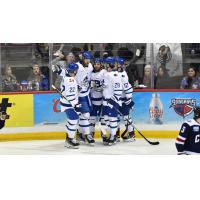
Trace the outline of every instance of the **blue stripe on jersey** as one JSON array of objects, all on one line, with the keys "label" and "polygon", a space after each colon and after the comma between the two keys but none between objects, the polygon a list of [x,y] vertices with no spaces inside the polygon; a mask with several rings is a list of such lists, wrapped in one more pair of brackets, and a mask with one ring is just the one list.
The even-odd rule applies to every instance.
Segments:
[{"label": "blue stripe on jersey", "polygon": [[73,99],[68,100],[68,101],[72,101],[76,99],[75,98]]},{"label": "blue stripe on jersey", "polygon": [[88,92],[90,88],[88,87],[86,91],[80,91],[80,93],[83,93],[81,94]]},{"label": "blue stripe on jersey", "polygon": [[124,91],[122,90],[113,90],[116,91]]},{"label": "blue stripe on jersey", "polygon": [[100,101],[104,98],[95,98],[91,97],[91,100],[94,101]]},{"label": "blue stripe on jersey", "polygon": [[70,129],[66,124],[66,128],[70,131],[76,131],[76,129]]},{"label": "blue stripe on jersey", "polygon": [[114,128],[112,129],[119,127],[117,126],[113,126],[109,125],[110,128]]},{"label": "blue stripe on jersey", "polygon": [[125,94],[131,94],[133,92],[125,92]]},{"label": "blue stripe on jersey", "polygon": [[66,97],[75,96],[75,94],[71,94],[73,95],[66,95]]},{"label": "blue stripe on jersey", "polygon": [[123,96],[120,94],[113,94],[116,96]]},{"label": "blue stripe on jersey", "polygon": [[67,104],[60,102],[60,106],[61,105],[65,107],[72,107],[72,105],[71,104]]},{"label": "blue stripe on jersey", "polygon": [[90,127],[90,124],[86,125],[83,125],[79,124],[80,127]]},{"label": "blue stripe on jersey", "polygon": [[77,124],[73,124],[68,121],[67,122],[68,124],[72,126],[73,126]]},{"label": "blue stripe on jersey", "polygon": [[126,91],[132,89],[132,87],[129,88],[123,91]]}]

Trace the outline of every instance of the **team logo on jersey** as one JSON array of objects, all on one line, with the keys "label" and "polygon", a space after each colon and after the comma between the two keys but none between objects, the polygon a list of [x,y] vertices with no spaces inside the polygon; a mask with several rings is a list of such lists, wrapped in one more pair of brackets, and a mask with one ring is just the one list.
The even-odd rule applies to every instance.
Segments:
[{"label": "team logo on jersey", "polygon": [[175,99],[171,99],[171,103],[170,108],[173,107],[175,112],[179,115],[183,117],[183,118],[192,113],[193,109],[196,105],[196,99],[186,98],[173,98]]},{"label": "team logo on jersey", "polygon": [[194,126],[193,129],[194,132],[199,132],[199,126]]}]

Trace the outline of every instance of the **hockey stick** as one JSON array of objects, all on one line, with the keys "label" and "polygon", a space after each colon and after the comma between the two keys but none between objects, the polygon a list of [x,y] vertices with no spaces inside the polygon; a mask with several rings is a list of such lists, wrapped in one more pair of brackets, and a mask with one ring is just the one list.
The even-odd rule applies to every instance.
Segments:
[{"label": "hockey stick", "polygon": [[[61,96],[63,98],[70,103],[68,99],[64,96],[60,90],[58,89],[52,84],[52,88],[56,90]],[[73,106],[72,105],[72,107],[73,107]]]},{"label": "hockey stick", "polygon": [[[137,131],[149,144],[154,145],[159,145],[159,144],[158,140],[157,142],[153,142],[147,139],[135,126],[136,125],[132,125],[134,124],[132,123],[128,120],[127,120],[130,125],[137,130]],[[123,115],[117,108],[113,106],[114,110],[115,109],[122,117]]]}]

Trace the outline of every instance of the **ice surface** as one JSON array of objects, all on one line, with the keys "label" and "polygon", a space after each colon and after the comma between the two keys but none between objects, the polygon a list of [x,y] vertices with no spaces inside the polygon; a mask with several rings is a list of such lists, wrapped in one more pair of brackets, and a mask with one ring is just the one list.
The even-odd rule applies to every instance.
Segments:
[{"label": "ice surface", "polygon": [[51,140],[29,141],[18,141],[0,142],[0,154],[3,155],[7,154],[16,155],[27,155],[33,154],[48,155],[54,154],[55,155],[172,155],[176,154],[175,139],[152,139],[151,137],[150,141],[158,141],[161,143],[155,146],[148,144],[144,139],[138,139],[134,142],[120,142],[115,145],[111,146],[106,146],[102,145],[101,139],[96,140],[96,143],[94,147],[84,144],[80,145],[80,149],[69,149],[64,146],[64,140]]}]

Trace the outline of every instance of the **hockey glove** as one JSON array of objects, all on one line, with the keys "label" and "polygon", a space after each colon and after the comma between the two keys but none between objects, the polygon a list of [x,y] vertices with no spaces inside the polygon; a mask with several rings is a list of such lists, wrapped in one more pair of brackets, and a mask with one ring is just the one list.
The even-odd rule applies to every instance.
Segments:
[{"label": "hockey glove", "polygon": [[78,113],[80,113],[82,106],[81,104],[76,104],[74,107],[75,111]]},{"label": "hockey glove", "polygon": [[119,104],[116,102],[120,101],[116,98],[118,97],[112,96],[111,98],[107,100],[108,105],[110,108],[114,108],[113,107],[118,110],[119,108]]},{"label": "hockey glove", "polygon": [[124,102],[131,110],[133,108],[134,104],[135,103],[131,100],[133,99],[126,99],[126,101]]}]

